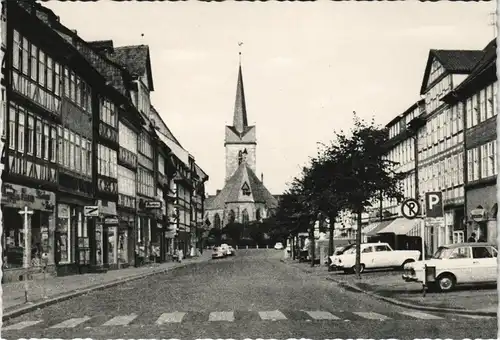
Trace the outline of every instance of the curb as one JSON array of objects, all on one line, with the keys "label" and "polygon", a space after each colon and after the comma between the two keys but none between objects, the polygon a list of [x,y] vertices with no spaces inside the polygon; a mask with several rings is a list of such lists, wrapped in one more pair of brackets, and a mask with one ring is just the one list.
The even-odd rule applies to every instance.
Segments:
[{"label": "curb", "polygon": [[2,317],[2,323],[8,320],[30,312],[39,309],[83,295],[95,291],[109,288],[130,282],[156,275],[165,273],[172,270],[195,264],[204,263],[205,261],[200,261],[183,263],[167,268],[161,269],[151,272],[141,274],[137,274],[123,279],[118,279],[105,283],[92,286],[79,290],[74,290],[67,293],[30,304],[7,312],[3,312]]},{"label": "curb", "polygon": [[[429,306],[425,306],[404,302],[398,299],[387,297],[381,295],[361,288],[355,284],[352,284],[334,279],[330,277],[327,277],[326,280],[336,283],[343,288],[348,288],[357,292],[365,294],[377,299],[399,306],[411,309],[426,311],[446,313],[450,313],[467,315],[484,316],[489,316],[493,317],[497,316],[497,312],[480,311],[466,310],[450,308],[445,308]],[[297,267],[301,269],[303,268]]]}]

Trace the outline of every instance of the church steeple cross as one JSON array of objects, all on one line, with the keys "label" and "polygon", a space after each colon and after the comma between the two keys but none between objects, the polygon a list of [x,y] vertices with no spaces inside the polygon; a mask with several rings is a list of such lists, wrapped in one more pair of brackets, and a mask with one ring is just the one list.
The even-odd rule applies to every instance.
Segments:
[{"label": "church steeple cross", "polygon": [[[236,96],[235,103],[233,121],[233,126],[240,134],[243,133],[248,126],[248,121],[247,117],[245,97],[244,90],[242,73],[241,60],[241,51],[239,51],[239,68],[237,86]],[[237,44],[241,47],[244,43],[240,42]]]}]

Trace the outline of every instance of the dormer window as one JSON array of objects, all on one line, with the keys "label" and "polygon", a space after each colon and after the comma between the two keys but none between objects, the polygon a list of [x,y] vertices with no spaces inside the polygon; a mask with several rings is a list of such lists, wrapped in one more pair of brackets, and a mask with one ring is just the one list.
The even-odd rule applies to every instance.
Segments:
[{"label": "dormer window", "polygon": [[242,187],[241,190],[242,188],[242,194],[245,196],[250,196],[251,192],[250,193],[250,188],[247,182],[245,182]]}]

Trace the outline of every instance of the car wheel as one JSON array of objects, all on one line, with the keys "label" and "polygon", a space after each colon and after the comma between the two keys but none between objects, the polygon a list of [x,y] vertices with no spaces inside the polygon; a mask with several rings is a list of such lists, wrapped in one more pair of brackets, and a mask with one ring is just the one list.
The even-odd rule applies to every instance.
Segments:
[{"label": "car wheel", "polygon": [[[365,270],[365,266],[364,264],[360,264],[360,273],[363,273]],[[351,269],[353,273],[356,273],[356,266],[354,265]]]},{"label": "car wheel", "polygon": [[455,278],[451,275],[449,274],[445,274],[438,278],[437,283],[437,285],[440,291],[447,292],[453,290],[455,286],[456,282]]},{"label": "car wheel", "polygon": [[406,260],[405,260],[401,266],[401,268],[399,269],[404,270],[404,266],[409,263],[416,262],[412,259],[408,259]]}]

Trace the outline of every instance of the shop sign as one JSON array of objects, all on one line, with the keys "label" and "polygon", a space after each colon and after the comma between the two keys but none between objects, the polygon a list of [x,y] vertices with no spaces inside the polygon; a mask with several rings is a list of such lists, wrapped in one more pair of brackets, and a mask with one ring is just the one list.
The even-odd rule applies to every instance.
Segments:
[{"label": "shop sign", "polygon": [[160,201],[146,201],[145,204],[145,208],[148,209],[161,209],[162,207],[162,202]]},{"label": "shop sign", "polygon": [[106,217],[104,220],[104,224],[107,225],[115,225],[119,223],[118,219],[114,217]]},{"label": "shop sign", "polygon": [[114,202],[102,200],[98,200],[97,205],[99,206],[99,210],[101,214],[106,215],[112,215],[117,216],[116,203]]},{"label": "shop sign", "polygon": [[7,207],[18,208],[22,208],[26,206],[32,210],[53,211],[55,204],[55,195],[53,192],[12,184],[6,183],[2,185],[2,192],[1,203]]},{"label": "shop sign", "polygon": [[481,222],[486,220],[487,218],[486,210],[484,209],[472,209],[470,215],[471,219],[476,222]]}]

